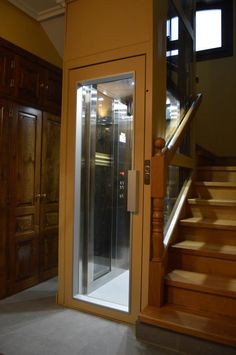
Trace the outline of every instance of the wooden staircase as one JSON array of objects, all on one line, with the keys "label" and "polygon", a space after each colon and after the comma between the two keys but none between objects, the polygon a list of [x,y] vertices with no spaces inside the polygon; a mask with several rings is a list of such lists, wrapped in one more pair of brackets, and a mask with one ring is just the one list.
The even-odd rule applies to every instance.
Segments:
[{"label": "wooden staircase", "polygon": [[236,346],[236,166],[205,166],[198,168],[196,180],[193,187],[191,197],[187,200],[186,217],[178,222],[178,239],[176,243],[171,245],[168,256],[168,272],[165,278],[165,305],[159,308],[148,306],[140,316],[140,321],[179,332],[229,345]]}]

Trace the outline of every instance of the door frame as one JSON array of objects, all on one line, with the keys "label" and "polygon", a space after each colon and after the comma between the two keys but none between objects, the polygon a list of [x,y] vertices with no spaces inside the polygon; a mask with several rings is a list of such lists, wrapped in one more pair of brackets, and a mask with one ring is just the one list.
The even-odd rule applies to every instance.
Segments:
[{"label": "door frame", "polygon": [[[60,221],[60,238],[61,242],[60,253],[63,257],[59,261],[59,277],[61,285],[59,288],[59,302],[69,307],[118,320],[134,323],[141,309],[142,261],[143,233],[143,205],[144,193],[143,168],[145,143],[144,139],[145,133],[145,55],[124,59],[73,69],[68,72],[68,88],[66,98],[66,106],[67,116],[65,125],[66,129],[65,140],[61,146],[61,156],[63,160],[61,172],[63,186],[61,186],[61,202]],[[139,170],[139,187],[138,196],[139,212],[132,215],[131,256],[131,312],[127,313],[81,301],[73,298],[73,274],[74,260],[73,255],[74,241],[74,227],[75,163],[76,101],[76,89],[78,81],[84,81],[101,78],[118,76],[127,73],[133,73],[135,80],[135,93],[134,97],[135,107],[134,132],[134,148],[133,169]]]}]

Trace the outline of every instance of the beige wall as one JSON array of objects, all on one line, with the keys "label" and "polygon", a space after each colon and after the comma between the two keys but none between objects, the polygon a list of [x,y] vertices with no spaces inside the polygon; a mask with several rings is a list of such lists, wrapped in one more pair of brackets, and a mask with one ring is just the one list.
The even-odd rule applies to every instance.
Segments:
[{"label": "beige wall", "polygon": [[[65,61],[79,58],[95,56],[98,63],[98,54],[105,53],[106,62],[109,58],[109,52],[114,51],[120,52],[113,55],[117,59],[119,55],[122,57],[129,56],[132,46],[148,43],[151,39],[152,33],[152,19],[151,14],[152,4],[152,0],[121,0],[117,1],[105,0],[93,0],[91,1],[84,0],[80,1],[73,1],[68,3],[67,14],[66,32],[65,51]],[[141,54],[136,51],[135,55]],[[121,50],[123,47],[123,54]]]},{"label": "beige wall", "polygon": [[199,83],[197,86],[198,91],[203,93],[203,102],[196,119],[197,137],[197,142],[205,148],[218,155],[223,156],[236,156],[236,5],[234,0],[234,56],[220,59],[197,62],[197,73],[199,77]]},{"label": "beige wall", "polygon": [[40,23],[31,18],[23,12],[19,10],[8,2],[7,0],[0,0],[0,36],[5,39],[17,45],[57,66],[62,66],[62,60],[43,29]]}]

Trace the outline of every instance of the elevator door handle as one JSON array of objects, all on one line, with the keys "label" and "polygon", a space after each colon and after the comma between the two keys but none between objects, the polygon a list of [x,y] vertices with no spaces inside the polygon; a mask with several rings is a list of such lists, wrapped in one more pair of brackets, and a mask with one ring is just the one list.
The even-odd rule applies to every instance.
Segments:
[{"label": "elevator door handle", "polygon": [[127,201],[127,211],[135,213],[138,213],[138,196],[139,176],[139,171],[135,170],[129,170],[128,173],[128,182]]}]

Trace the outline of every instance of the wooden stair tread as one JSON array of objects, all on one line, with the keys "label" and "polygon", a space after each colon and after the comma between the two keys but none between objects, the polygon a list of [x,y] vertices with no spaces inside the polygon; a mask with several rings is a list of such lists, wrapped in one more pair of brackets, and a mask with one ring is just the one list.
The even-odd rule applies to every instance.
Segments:
[{"label": "wooden stair tread", "polygon": [[197,314],[186,310],[181,307],[173,305],[166,305],[160,308],[150,306],[146,307],[139,316],[140,321],[154,326],[158,326],[185,334],[226,344],[236,346],[236,320],[230,317],[216,315],[200,312]]},{"label": "wooden stair tread", "polygon": [[227,277],[211,275],[209,274],[195,272],[183,270],[176,269],[167,274],[166,278],[166,284],[182,288],[194,289],[200,292],[212,293],[222,295],[228,297],[236,298],[236,279]]},{"label": "wooden stair tread", "polygon": [[214,219],[198,217],[192,217],[188,218],[180,220],[180,225],[185,226],[197,227],[201,227],[215,229],[221,229],[232,230],[236,230],[236,221],[234,220],[220,219]]},{"label": "wooden stair tread", "polygon": [[235,188],[236,186],[236,182],[220,181],[196,181],[195,180],[194,185],[198,186],[213,187],[221,187]]},{"label": "wooden stair tread", "polygon": [[181,252],[194,253],[192,254],[201,255],[205,255],[218,258],[223,258],[232,259],[236,261],[236,246],[232,245],[220,244],[214,244],[201,241],[184,240],[173,245],[172,244],[172,248],[176,249]]},{"label": "wooden stair tread", "polygon": [[201,167],[197,167],[197,170],[204,171],[227,171],[225,172],[230,171],[236,171],[236,166],[199,166]]},{"label": "wooden stair tread", "polygon": [[[233,237],[236,237],[236,222],[234,218],[236,203],[236,181],[235,177],[236,167],[233,162],[231,166],[205,166],[196,168],[199,172],[197,181],[193,182],[195,197],[188,199],[188,207],[185,213],[196,217],[183,218],[179,222],[179,226],[195,228],[181,228],[187,240],[178,241],[171,246],[173,261],[169,267],[174,269],[165,276],[166,291],[166,305],[160,308],[148,306],[140,316],[141,321],[176,331],[236,346],[236,320],[235,316],[236,288],[236,270],[234,266],[236,259],[236,246],[233,241]],[[220,270],[223,264],[227,264],[227,272]],[[215,244],[215,235],[222,237]],[[225,235],[227,241],[223,243]]]},{"label": "wooden stair tread", "polygon": [[190,198],[189,200],[188,198],[188,203],[192,205],[201,205],[208,206],[206,205],[213,206],[226,206],[235,207],[236,205],[236,200],[232,200],[216,199],[212,199],[194,198]]}]

